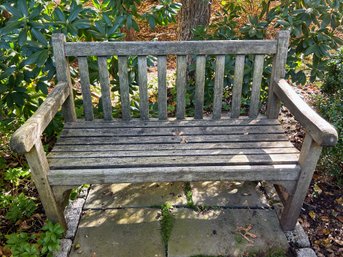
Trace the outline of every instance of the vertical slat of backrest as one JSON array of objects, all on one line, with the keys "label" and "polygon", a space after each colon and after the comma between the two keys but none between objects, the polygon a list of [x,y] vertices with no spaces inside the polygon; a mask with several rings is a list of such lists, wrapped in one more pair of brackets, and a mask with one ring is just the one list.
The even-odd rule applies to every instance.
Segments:
[{"label": "vertical slat of backrest", "polygon": [[249,112],[249,117],[252,118],[256,118],[258,114],[259,110],[260,90],[262,78],[264,62],[264,55],[257,55],[255,56],[254,65],[253,80],[251,94],[251,98]]},{"label": "vertical slat of backrest", "polygon": [[184,119],[185,115],[185,95],[187,67],[187,56],[185,55],[179,55],[181,56],[177,56],[177,72],[176,79],[177,97],[176,118],[179,119]]},{"label": "vertical slat of backrest", "polygon": [[52,34],[52,43],[54,55],[56,70],[57,80],[60,82],[68,82],[70,90],[69,95],[65,102],[63,103],[62,108],[63,117],[66,122],[71,122],[76,121],[76,116],[72,86],[70,75],[70,71],[69,64],[66,57],[65,52],[64,46],[65,40],[65,34]]},{"label": "vertical slat of backrest", "polygon": [[222,107],[223,87],[224,80],[225,60],[225,55],[220,55],[216,56],[216,65],[215,74],[214,95],[213,110],[213,114],[212,118],[215,119],[220,119],[221,117]]},{"label": "vertical slat of backrest", "polygon": [[102,104],[104,116],[104,120],[111,120],[112,118],[112,107],[110,93],[110,87],[109,74],[107,66],[107,57],[98,57],[98,62],[99,78],[101,89],[101,94]]},{"label": "vertical slat of backrest", "polygon": [[233,86],[232,99],[231,118],[238,118],[240,114],[241,100],[242,86],[243,82],[244,70],[245,55],[238,55],[236,56],[235,65],[234,84]]},{"label": "vertical slat of backrest", "polygon": [[125,121],[130,119],[130,104],[129,87],[128,72],[127,57],[125,56],[118,56],[118,71],[120,87],[121,109],[122,107],[122,117]]},{"label": "vertical slat of backrest", "polygon": [[78,62],[80,77],[82,95],[83,99],[83,103],[85,119],[86,121],[90,121],[94,119],[92,104],[91,93],[90,88],[89,71],[88,66],[87,57],[78,57]]},{"label": "vertical slat of backrest", "polygon": [[285,65],[287,60],[287,56],[290,33],[289,31],[279,31],[277,35],[277,41],[278,43],[277,48],[277,52],[273,59],[272,73],[269,85],[269,90],[267,108],[267,117],[270,119],[277,119],[280,109],[280,102],[276,96],[273,91],[273,81],[279,81],[280,79],[285,77]]},{"label": "vertical slat of backrest", "polygon": [[138,82],[139,86],[140,104],[140,118],[143,120],[148,120],[149,118],[149,106],[148,101],[147,80],[147,63],[146,56],[138,56]]},{"label": "vertical slat of backrest", "polygon": [[167,86],[166,82],[167,68],[167,60],[166,56],[158,56],[158,103],[159,119],[162,120],[166,120],[167,118]]},{"label": "vertical slat of backrest", "polygon": [[195,109],[195,114],[194,118],[197,119],[202,119],[203,117],[204,94],[205,78],[205,76],[206,56],[203,55],[197,56],[196,61],[196,80],[195,97],[194,101]]}]

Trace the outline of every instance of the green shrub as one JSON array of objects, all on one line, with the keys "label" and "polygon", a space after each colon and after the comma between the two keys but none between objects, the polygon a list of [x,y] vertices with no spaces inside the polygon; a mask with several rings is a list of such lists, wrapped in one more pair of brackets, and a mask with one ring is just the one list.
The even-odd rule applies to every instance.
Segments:
[{"label": "green shrub", "polygon": [[44,232],[29,235],[28,233],[23,232],[6,235],[6,246],[11,250],[13,257],[38,257],[45,256],[49,257],[53,256],[53,252],[59,250],[60,246],[60,240],[62,237],[64,232],[62,228],[59,224],[54,224],[49,221],[43,226],[42,231]]},{"label": "green shrub", "polygon": [[6,235],[7,240],[6,245],[11,251],[13,256],[16,257],[22,256],[23,257],[39,257],[39,251],[36,245],[29,243],[34,239],[34,235],[30,235],[27,233],[22,232],[20,233],[15,233],[8,235]]},{"label": "green shrub", "polygon": [[[58,32],[64,33],[68,41],[97,40],[121,40],[125,38],[125,33],[133,29],[139,31],[138,20],[149,23],[152,28],[158,25],[166,25],[171,22],[175,22],[175,17],[181,5],[170,0],[162,0],[147,12],[142,14],[138,13],[137,7],[141,0],[119,1],[115,0],[93,1],[91,7],[86,0],[79,1],[73,0],[60,1],[57,5],[54,1],[14,0],[1,1],[0,10],[0,104],[0,118],[18,118],[23,116],[27,118],[34,112],[47,94],[49,87],[55,79],[55,68],[53,62],[53,53],[51,43],[51,35]],[[108,61],[110,74],[115,79],[110,82],[113,86],[112,91],[118,91],[117,68],[117,59],[113,57]],[[132,92],[139,90],[135,86],[137,61],[131,58],[129,62],[129,68],[135,73],[130,75],[130,88]],[[96,58],[90,58],[90,77],[92,85],[98,84]],[[78,73],[77,65],[72,65],[71,70],[72,79],[76,78]],[[134,111],[137,103],[133,101],[132,106]],[[79,106],[82,105],[82,101],[75,101]],[[69,60],[75,63],[75,57]],[[60,126],[59,122],[54,125]]]},{"label": "green shrub", "polygon": [[323,95],[316,98],[317,107],[322,116],[335,126],[338,132],[339,136],[338,144],[332,148],[324,148],[320,161],[320,169],[327,171],[334,176],[339,185],[343,185],[343,139],[342,135],[343,131],[343,48],[341,48],[333,58],[332,58],[327,66],[327,71],[322,88]]},{"label": "green shrub", "polygon": [[29,217],[36,211],[37,207],[35,202],[30,198],[26,196],[22,193],[20,193],[20,194],[12,198],[12,200],[10,204],[7,212],[5,216],[5,218],[14,223],[19,220],[23,218],[27,218]]},{"label": "green shrub", "polygon": [[30,177],[30,173],[29,170],[18,167],[20,168],[14,168],[8,169],[5,173],[4,179],[5,181],[9,181],[13,186],[18,187],[21,180],[21,179],[28,178]]},{"label": "green shrub", "polygon": [[[194,39],[207,39],[211,40],[216,39],[263,39],[269,36],[270,31],[275,31],[281,29],[290,31],[291,37],[287,63],[287,76],[291,78],[293,82],[305,84],[308,78],[313,82],[315,79],[323,79],[325,72],[325,64],[330,58],[330,50],[336,49],[343,44],[343,40],[336,35],[342,27],[343,7],[343,1],[331,1],[323,0],[309,1],[283,0],[279,1],[271,0],[262,0],[259,15],[249,15],[246,23],[242,24],[237,22],[237,17],[245,17],[247,1],[222,1],[222,9],[217,14],[218,18],[207,28],[201,27],[196,28],[193,33]],[[266,66],[270,66],[270,60],[265,62]]]},{"label": "green shrub", "polygon": [[326,70],[327,71],[322,88],[321,88],[324,93],[329,95],[332,94],[340,95],[339,91],[343,89],[343,47],[337,51],[337,52],[330,60],[327,65]]}]

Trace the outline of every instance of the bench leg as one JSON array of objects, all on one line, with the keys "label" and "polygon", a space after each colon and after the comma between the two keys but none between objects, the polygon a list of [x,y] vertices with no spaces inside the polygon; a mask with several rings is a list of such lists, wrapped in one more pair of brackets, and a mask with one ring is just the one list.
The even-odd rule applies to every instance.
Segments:
[{"label": "bench leg", "polygon": [[283,205],[285,205],[286,202],[289,196],[289,195],[293,193],[296,187],[297,183],[297,181],[276,181],[278,182],[273,181],[274,187]]},{"label": "bench leg", "polygon": [[31,172],[31,176],[35,184],[37,189],[43,206],[48,219],[54,222],[58,222],[62,227],[66,228],[66,224],[63,209],[61,209],[56,200],[53,192],[48,180],[47,175],[49,171],[49,167],[47,159],[43,147],[42,143],[39,139],[38,141],[29,152],[25,154],[27,160],[30,167]]},{"label": "bench leg", "polygon": [[307,134],[304,141],[301,151],[299,159],[299,163],[301,167],[300,173],[295,189],[289,195],[284,205],[284,209],[281,215],[281,221],[280,219],[281,226],[284,231],[289,231],[294,230],[296,223],[298,218],[309,187],[311,182],[312,177],[318,160],[320,156],[322,147],[315,142],[311,137],[311,136]]},{"label": "bench leg", "polygon": [[[57,206],[59,210],[63,213],[64,213],[65,207],[68,205],[70,193],[72,191],[73,187],[71,186],[52,186],[52,189]],[[62,222],[66,223],[65,218],[64,216],[64,221]],[[65,224],[65,228],[67,228],[66,226]]]}]

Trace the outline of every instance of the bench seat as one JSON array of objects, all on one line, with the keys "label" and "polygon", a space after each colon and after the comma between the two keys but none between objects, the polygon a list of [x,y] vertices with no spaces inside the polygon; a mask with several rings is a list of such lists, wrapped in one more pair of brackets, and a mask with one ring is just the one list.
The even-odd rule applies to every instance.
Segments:
[{"label": "bench seat", "polygon": [[[299,151],[290,143],[281,126],[277,120],[263,119],[249,119],[191,120],[147,121],[133,120],[127,121],[119,120],[110,122],[101,120],[66,123],[61,135],[54,148],[48,156],[50,171],[48,178],[52,185],[66,184],[77,185],[85,183],[141,182],[166,181],[226,180],[230,179],[259,180],[297,180],[300,169],[298,165]],[[68,180],[65,180],[67,174]]]}]

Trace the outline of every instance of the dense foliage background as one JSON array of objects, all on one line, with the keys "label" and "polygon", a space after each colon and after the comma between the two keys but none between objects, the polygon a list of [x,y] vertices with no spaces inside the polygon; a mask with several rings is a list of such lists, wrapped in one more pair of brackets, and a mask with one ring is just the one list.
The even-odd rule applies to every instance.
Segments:
[{"label": "dense foliage background", "polygon": [[[0,159],[0,221],[3,223],[0,236],[0,247],[5,241],[14,256],[37,256],[48,255],[58,247],[58,239],[62,233],[57,225],[49,223],[41,229],[45,221],[38,213],[42,212],[28,169],[22,157],[10,152],[7,145],[9,138],[16,128],[21,124],[34,112],[56,82],[51,43],[51,35],[56,32],[64,33],[68,41],[117,40],[134,40],[134,34],[144,27],[153,30],[177,21],[176,17],[181,7],[179,2],[171,0],[156,0],[147,11],[140,11],[141,0],[91,0],[39,1],[27,0],[1,0],[0,5],[0,125],[1,132]],[[234,39],[255,39],[272,38],[279,29],[288,29],[291,33],[291,38],[287,68],[287,77],[293,82],[304,86],[310,82],[319,85],[324,81],[323,94],[315,100],[317,107],[337,128],[341,133],[343,127],[342,114],[343,52],[336,50],[343,44],[342,32],[343,3],[339,0],[308,0],[294,1],[290,0],[272,1],[228,1],[220,1],[220,8],[212,11],[212,18],[208,26],[200,26],[193,28],[193,40]],[[337,147],[325,150],[321,162],[323,167],[329,167],[338,180],[342,182],[342,136]],[[205,108],[211,108],[214,80],[214,58],[208,58],[206,67]],[[139,108],[138,98],[134,96],[137,92],[136,57],[131,57],[129,61],[132,112],[138,114]],[[252,57],[247,57],[246,62],[243,95],[243,103],[248,107],[251,78]],[[226,96],[229,100],[231,90],[234,58],[227,56],[225,74]],[[112,91],[118,91],[117,58],[112,56],[108,61],[111,78]],[[49,143],[52,137],[61,127],[61,118],[59,114],[45,133],[44,141]],[[261,97],[265,101],[271,67],[271,59],[266,59]],[[191,64],[188,89],[188,112],[192,111],[192,96],[194,92],[194,81],[191,76],[195,66]],[[89,59],[91,85],[97,84],[97,66],[96,59]],[[82,101],[75,90],[77,113],[82,116]],[[77,65],[72,65],[72,78],[77,81]],[[28,219],[33,225],[26,230],[20,229]],[[40,233],[31,238],[25,231],[33,231]],[[156,103],[150,102],[151,112],[156,111]],[[101,98],[95,111],[101,113]],[[154,66],[154,58],[149,56],[149,65]],[[229,109],[228,99],[224,104],[224,108]],[[119,115],[118,108],[114,108],[114,115]],[[175,91],[171,91],[169,95],[174,96]]]}]

